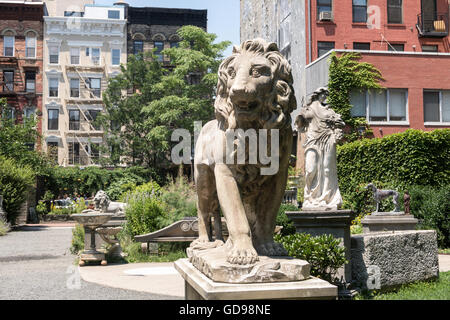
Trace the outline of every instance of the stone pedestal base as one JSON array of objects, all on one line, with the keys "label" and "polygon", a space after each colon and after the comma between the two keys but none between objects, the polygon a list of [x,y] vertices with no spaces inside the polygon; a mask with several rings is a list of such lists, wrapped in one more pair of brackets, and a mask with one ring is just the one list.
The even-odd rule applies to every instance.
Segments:
[{"label": "stone pedestal base", "polygon": [[175,268],[181,275],[185,281],[185,300],[251,300],[274,299],[291,299],[295,300],[310,299],[324,299],[335,300],[337,297],[337,287],[323,280],[312,277],[306,280],[286,282],[238,284],[224,283],[214,282],[198,270],[186,259],[179,259],[174,264]]},{"label": "stone pedestal base", "polygon": [[396,213],[379,213],[366,216],[361,222],[363,227],[363,233],[377,232],[392,231],[398,231],[415,230],[418,220],[411,215],[400,214]]},{"label": "stone pedestal base", "polygon": [[80,255],[80,260],[79,264],[80,266],[84,266],[86,262],[101,262],[102,265],[106,265],[107,263],[105,256],[105,254],[101,252],[96,252],[92,253],[86,252]]},{"label": "stone pedestal base", "polygon": [[436,230],[420,230],[418,231],[396,231],[364,234],[352,236],[352,266],[354,285],[362,289],[379,290],[387,289],[414,282],[437,278],[439,274],[438,253]]},{"label": "stone pedestal base", "polygon": [[[341,241],[341,245],[346,248],[346,258],[349,262],[351,254],[350,252],[351,244],[350,239],[351,235],[350,230],[351,221],[355,218],[355,213],[350,210],[301,210],[303,211],[286,212],[287,216],[293,221],[297,233],[307,233],[313,236],[318,236],[326,234],[330,234]],[[351,283],[351,264],[349,263],[338,271],[337,276],[342,276],[345,282]]]}]

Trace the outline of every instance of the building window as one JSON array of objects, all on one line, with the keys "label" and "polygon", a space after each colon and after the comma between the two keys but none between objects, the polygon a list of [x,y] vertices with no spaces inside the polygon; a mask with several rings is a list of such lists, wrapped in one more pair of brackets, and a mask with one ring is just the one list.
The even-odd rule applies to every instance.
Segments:
[{"label": "building window", "polygon": [[335,43],[333,42],[318,42],[318,57],[320,57],[329,51],[335,48]]},{"label": "building window", "polygon": [[49,81],[49,97],[58,97],[59,82],[58,78],[50,78]]},{"label": "building window", "polygon": [[100,125],[97,123],[96,122],[97,117],[100,112],[101,111],[95,110],[88,110],[86,113],[87,120],[90,121],[90,122],[92,126],[95,130],[100,130]]},{"label": "building window", "polygon": [[399,24],[403,22],[402,15],[402,0],[387,0],[388,21],[389,24]]},{"label": "building window", "polygon": [[80,164],[80,144],[77,142],[70,142],[68,143],[69,155],[69,165]]},{"label": "building window", "polygon": [[100,98],[101,94],[101,78],[89,78],[88,84],[91,92],[92,93],[94,97],[96,97]]},{"label": "building window", "polygon": [[70,48],[70,63],[73,65],[79,65],[80,63],[80,49],[78,48]]},{"label": "building window", "polygon": [[14,91],[14,71],[3,71],[3,80],[4,82],[3,91]]},{"label": "building window", "polygon": [[450,123],[450,91],[424,91],[424,119],[425,123],[430,122],[437,123]]},{"label": "building window", "polygon": [[35,119],[36,109],[35,107],[28,107],[24,109],[24,116],[25,120],[33,120]]},{"label": "building window", "polygon": [[177,41],[171,41],[170,44],[170,48],[178,48],[179,46],[179,42]]},{"label": "building window", "polygon": [[5,109],[4,107],[2,114],[3,118],[7,119],[8,120],[15,120],[15,109],[10,107],[6,107]]},{"label": "building window", "polygon": [[25,40],[26,44],[26,57],[29,58],[35,58],[36,56],[36,37],[35,35],[30,32],[31,33],[28,33],[33,35],[27,35]]},{"label": "building window", "polygon": [[48,109],[48,130],[58,130],[59,122],[59,110],[57,109]]},{"label": "building window", "polygon": [[36,73],[34,72],[26,72],[25,75],[25,86],[26,92],[35,92],[36,86]]},{"label": "building window", "polygon": [[161,53],[164,48],[164,43],[162,42],[154,42],[154,48],[156,48],[156,51],[154,53],[157,58],[158,61],[163,61],[163,54]]},{"label": "building window", "polygon": [[354,90],[350,96],[350,102],[352,106],[351,115],[354,117],[361,117],[365,118],[370,122],[407,122],[407,89],[388,89],[386,90],[378,90],[364,91]]},{"label": "building window", "polygon": [[388,51],[399,52],[403,52],[404,50],[404,44],[388,44]]},{"label": "building window", "polygon": [[422,52],[438,52],[438,45],[422,45]]},{"label": "building window", "polygon": [[100,63],[100,49],[98,48],[91,48],[91,60],[94,65],[99,65]]},{"label": "building window", "polygon": [[52,159],[55,163],[58,163],[58,142],[47,142],[47,154],[51,160]]},{"label": "building window", "polygon": [[118,10],[108,10],[108,18],[111,19],[120,19],[120,11]]},{"label": "building window", "polygon": [[78,110],[69,110],[69,130],[76,130],[76,131],[80,130],[80,111]]},{"label": "building window", "polygon": [[84,16],[84,12],[68,11],[64,11],[64,16],[67,17],[82,17]]},{"label": "building window", "polygon": [[353,49],[358,50],[370,50],[370,43],[364,43],[358,42],[354,42],[353,45]]},{"label": "building window", "polygon": [[137,55],[138,54],[142,52],[143,52],[143,41],[139,40],[135,40],[133,43],[133,54]]},{"label": "building window", "polygon": [[119,49],[112,49],[111,52],[112,61],[112,65],[120,65],[120,60],[121,50]]},{"label": "building window", "polygon": [[79,79],[70,79],[70,97],[79,97],[80,93],[79,83]]},{"label": "building window", "polygon": [[367,20],[367,0],[353,0],[353,22],[357,23],[360,22],[366,22]]},{"label": "building window", "polygon": [[14,52],[15,38],[14,36],[4,36],[4,56],[12,57],[14,56]]},{"label": "building window", "polygon": [[317,18],[319,21],[320,17],[320,13],[323,12],[332,12],[332,0],[317,0]]},{"label": "building window", "polygon": [[97,163],[100,156],[100,144],[98,143],[91,143],[90,146],[90,154],[91,160],[93,163]]},{"label": "building window", "polygon": [[55,46],[50,46],[49,49],[49,63],[52,64],[58,64],[59,62],[59,48]]}]

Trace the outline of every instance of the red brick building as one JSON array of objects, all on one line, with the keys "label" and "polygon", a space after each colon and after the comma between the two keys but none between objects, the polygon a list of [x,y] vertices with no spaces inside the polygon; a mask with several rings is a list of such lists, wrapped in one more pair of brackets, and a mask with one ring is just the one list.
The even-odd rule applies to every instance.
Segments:
[{"label": "red brick building", "polygon": [[[45,4],[42,2],[22,2],[0,1],[0,98],[7,98],[7,107],[1,111],[3,116],[14,119],[18,122],[22,121],[27,117],[39,117],[42,113],[42,88],[43,82],[42,78],[43,68],[43,17],[45,13]],[[38,124],[38,132],[42,132],[40,121]]]},{"label": "red brick building", "polygon": [[450,126],[450,71],[449,0],[348,0],[344,1],[330,0],[306,0],[306,46],[307,52],[306,81],[306,96],[310,95],[317,87],[326,86],[328,81],[327,58],[333,48],[339,53],[356,50],[362,54],[362,60],[371,63],[381,71],[385,80],[381,85],[387,89],[379,93],[362,93],[356,92],[350,97],[354,107],[353,116],[366,117],[376,137],[403,131],[409,128],[428,130]]}]

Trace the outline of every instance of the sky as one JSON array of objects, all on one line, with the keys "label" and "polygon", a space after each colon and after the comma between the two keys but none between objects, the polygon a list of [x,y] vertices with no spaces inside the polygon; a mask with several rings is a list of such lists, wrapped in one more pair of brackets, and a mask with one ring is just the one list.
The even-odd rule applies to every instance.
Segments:
[{"label": "sky", "polygon": [[[234,46],[240,43],[240,0],[125,0],[130,6],[141,7],[155,7],[176,8],[199,9],[208,9],[208,19],[207,32],[216,34],[218,37],[215,42],[225,41],[226,40],[231,41]],[[96,4],[110,5],[117,1],[114,0],[95,0]],[[227,48],[224,54],[227,56],[231,54],[232,49],[232,45]]]}]

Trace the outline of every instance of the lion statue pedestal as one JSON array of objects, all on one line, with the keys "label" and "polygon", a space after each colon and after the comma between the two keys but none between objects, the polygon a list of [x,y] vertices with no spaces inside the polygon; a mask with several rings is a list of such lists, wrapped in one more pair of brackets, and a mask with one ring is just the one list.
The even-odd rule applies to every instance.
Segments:
[{"label": "lion statue pedestal", "polygon": [[[258,39],[243,42],[239,47],[234,47],[233,54],[220,64],[215,107],[216,120],[208,122],[201,130],[195,147],[194,170],[198,199],[199,238],[193,242],[188,250],[189,260],[183,258],[174,264],[186,281],[187,299],[261,299],[316,297],[336,297],[338,289],[325,281],[309,277],[310,265],[305,261],[289,258],[282,245],[274,241],[275,220],[284,195],[287,181],[289,160],[293,139],[291,113],[297,106],[294,93],[291,66],[279,51],[276,44]],[[211,217],[220,222],[219,206],[226,220],[229,234],[226,244],[220,238],[214,239],[212,229],[217,236],[222,234],[220,224],[211,225]],[[260,288],[254,287],[256,283],[262,284]]]}]

